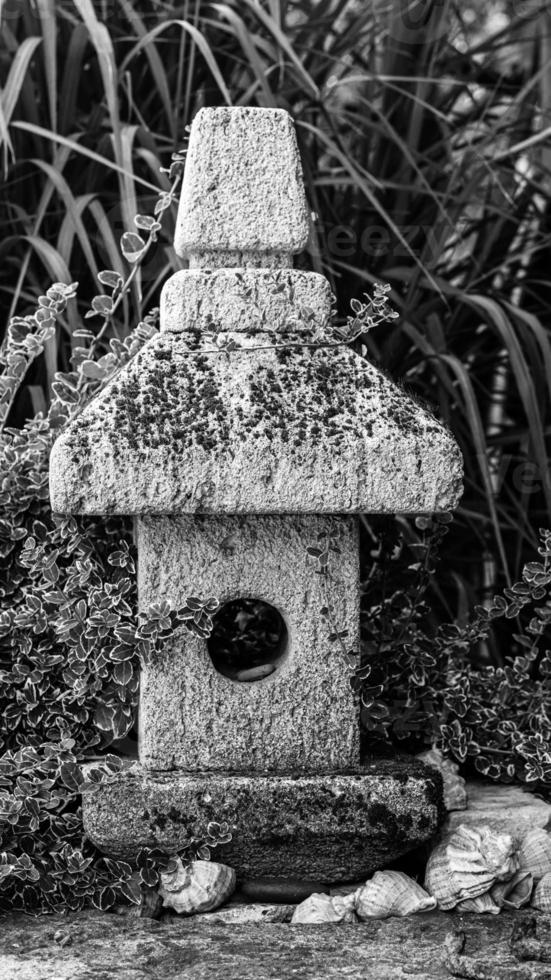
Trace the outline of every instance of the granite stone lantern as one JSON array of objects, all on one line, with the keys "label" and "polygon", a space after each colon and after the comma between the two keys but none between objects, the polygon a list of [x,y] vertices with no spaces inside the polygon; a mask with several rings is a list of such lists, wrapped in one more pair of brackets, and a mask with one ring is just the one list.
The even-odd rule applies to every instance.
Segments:
[{"label": "granite stone lantern", "polygon": [[210,820],[228,821],[234,837],[215,854],[235,868],[240,879],[262,875],[297,876],[329,882],[359,878],[430,837],[442,814],[439,775],[414,761],[360,761],[359,709],[350,684],[350,668],[329,638],[330,627],[320,611],[326,604],[325,582],[307,549],[328,538],[339,548],[332,555],[330,600],[349,649],[359,649],[359,513],[426,513],[453,509],[461,492],[461,456],[447,430],[370,364],[345,346],[325,346],[331,314],[331,290],[324,276],[292,269],[292,256],[306,247],[310,219],[291,117],[283,110],[243,108],[201,109],[192,125],[174,247],[190,266],[168,279],[161,296],[161,329],[55,442],[51,458],[51,501],[56,513],[135,515],[140,607],[164,599],[179,607],[188,595],[218,598],[222,613],[229,603],[258,601],[280,625],[279,641],[262,666],[232,671],[206,640],[182,631],[142,672],[139,717],[139,762],[83,799],[86,834],[106,853],[129,856],[145,844],[176,853],[191,832],[200,832]]}]

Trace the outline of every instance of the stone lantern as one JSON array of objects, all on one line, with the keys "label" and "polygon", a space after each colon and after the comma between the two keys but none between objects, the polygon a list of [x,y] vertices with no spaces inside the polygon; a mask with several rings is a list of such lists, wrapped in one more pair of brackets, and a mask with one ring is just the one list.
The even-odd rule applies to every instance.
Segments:
[{"label": "stone lantern", "polygon": [[254,599],[272,611],[280,625],[279,645],[260,669],[231,671],[206,640],[182,631],[142,672],[139,717],[139,763],[84,798],[85,830],[106,853],[128,856],[145,844],[173,853],[211,820],[228,821],[234,838],[215,853],[243,878],[259,875],[299,876],[330,882],[358,878],[427,839],[437,828],[441,804],[439,776],[416,762],[376,761],[361,764],[358,707],[350,685],[350,669],[329,636],[325,582],[308,550],[319,541],[332,541],[330,601],[348,648],[359,649],[359,513],[423,513],[453,509],[461,491],[461,457],[446,429],[370,364],[344,346],[323,346],[332,313],[329,284],[322,275],[292,270],[292,255],[305,248],[310,225],[294,128],[286,111],[250,108],[201,109],[192,125],[174,247],[190,266],[168,279],[161,296],[161,330],[58,438],[51,455],[51,501],[56,513],[135,515],[140,606],[167,599],[177,608],[187,596],[216,597],[221,605]]}]

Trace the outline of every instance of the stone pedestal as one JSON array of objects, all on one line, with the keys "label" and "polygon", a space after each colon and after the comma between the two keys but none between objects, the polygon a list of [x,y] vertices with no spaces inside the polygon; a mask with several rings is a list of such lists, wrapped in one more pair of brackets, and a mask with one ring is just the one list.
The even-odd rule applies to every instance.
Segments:
[{"label": "stone pedestal", "polygon": [[441,803],[441,775],[413,761],[378,760],[346,772],[319,772],[315,775],[283,775],[152,772],[136,766],[84,797],[85,832],[99,848],[120,857],[132,857],[142,846],[159,847],[169,853],[176,853],[195,830],[201,832],[210,820],[227,822],[232,830],[232,842],[215,849],[213,857],[232,866],[240,880],[260,876],[288,876],[333,883],[360,879],[422,843],[435,832],[444,814]]},{"label": "stone pedestal", "polygon": [[[415,762],[360,764],[358,706],[351,689],[347,654],[359,648],[358,513],[423,513],[454,508],[461,490],[461,457],[452,436],[432,415],[331,334],[331,294],[324,276],[290,269],[293,254],[306,246],[309,216],[291,118],[283,110],[201,109],[191,130],[175,245],[190,267],[170,278],[161,296],[161,330],[73,422],[55,444],[51,459],[52,508],[63,513],[136,515],[140,608],[168,599],[177,608],[188,596],[215,597],[223,606],[240,599],[267,603],[285,625],[285,648],[260,678],[225,672],[205,641],[182,631],[141,672],[139,766],[83,796],[85,832],[106,853],[130,855],[146,844],[177,852],[191,835],[203,835],[210,820],[228,822],[234,837],[219,853],[242,877],[290,875],[333,882],[360,878],[432,836],[441,816],[441,776]],[[322,540],[331,544],[327,578],[309,551]]]}]

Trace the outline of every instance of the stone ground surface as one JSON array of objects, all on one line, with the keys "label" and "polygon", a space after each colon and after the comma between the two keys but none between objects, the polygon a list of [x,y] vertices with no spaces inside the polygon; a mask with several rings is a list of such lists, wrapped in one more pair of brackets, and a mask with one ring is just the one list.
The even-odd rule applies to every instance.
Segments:
[{"label": "stone ground surface", "polygon": [[[443,962],[443,940],[449,931],[460,927],[466,934],[465,954],[485,961],[491,968],[486,980],[513,980],[522,966],[510,953],[509,940],[513,925],[528,914],[523,912],[503,913],[498,916],[455,915],[448,913],[426,913],[402,920],[398,918],[355,925],[296,926],[258,923],[236,926],[209,923],[205,917],[165,923],[94,912],[36,918],[14,915],[0,921],[0,980],[185,980],[291,980],[330,980],[343,977],[352,980],[400,980],[409,976],[424,980],[446,980],[451,976]],[[549,965],[529,963],[534,980],[549,971]],[[53,938],[58,929],[71,936],[71,944],[61,947]]]},{"label": "stone ground surface", "polygon": [[522,838],[528,831],[537,828],[551,830],[551,804],[521,787],[480,783],[472,781],[467,783],[468,810],[451,812],[448,816],[442,831],[454,830],[461,824],[488,824],[499,833],[510,833],[513,837]]}]

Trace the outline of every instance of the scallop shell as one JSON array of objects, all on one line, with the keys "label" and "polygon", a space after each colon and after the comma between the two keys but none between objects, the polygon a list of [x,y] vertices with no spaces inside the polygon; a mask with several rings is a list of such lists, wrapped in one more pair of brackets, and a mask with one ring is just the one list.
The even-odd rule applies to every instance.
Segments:
[{"label": "scallop shell", "polygon": [[351,923],[357,921],[354,909],[355,895],[341,896],[331,896],[327,894],[314,893],[296,907],[291,920],[291,924]]},{"label": "scallop shell", "polygon": [[474,898],[464,900],[458,903],[455,911],[462,912],[500,914],[500,906],[495,903],[490,892],[487,892]]},{"label": "scallop shell", "polygon": [[445,757],[439,749],[433,748],[417,755],[418,759],[427,765],[438,770],[442,774],[444,805],[447,811],[463,810],[467,808],[467,792],[465,779],[459,775],[459,766],[450,759]]},{"label": "scallop shell", "polygon": [[536,885],[531,902],[532,907],[543,912],[551,913],[551,873],[546,873]]},{"label": "scallop shell", "polygon": [[385,918],[391,916],[403,916],[436,908],[436,900],[429,895],[419,884],[402,872],[392,871],[379,871],[356,892],[355,899],[355,906],[358,917],[362,920],[367,920],[371,918]]},{"label": "scallop shell", "polygon": [[214,862],[198,860],[184,865],[178,856],[173,862],[174,869],[161,874],[159,891],[164,907],[172,908],[179,914],[190,915],[215,909],[228,899],[235,889],[236,880],[235,871],[228,866]]},{"label": "scallop shell", "polygon": [[531,873],[535,882],[539,881],[542,877],[551,871],[551,836],[541,828],[536,828],[527,833],[521,841],[518,849],[519,865],[520,869]]},{"label": "scallop shell", "polygon": [[498,833],[486,825],[461,825],[436,846],[429,859],[426,870],[425,889],[437,900],[438,908],[445,910],[453,908],[461,901],[474,898],[487,892],[497,882],[511,879],[519,867],[512,835]]},{"label": "scallop shell", "polygon": [[520,870],[508,881],[502,882],[498,882],[491,888],[491,896],[494,902],[501,908],[516,910],[529,903],[533,888],[533,875],[529,872]]}]

